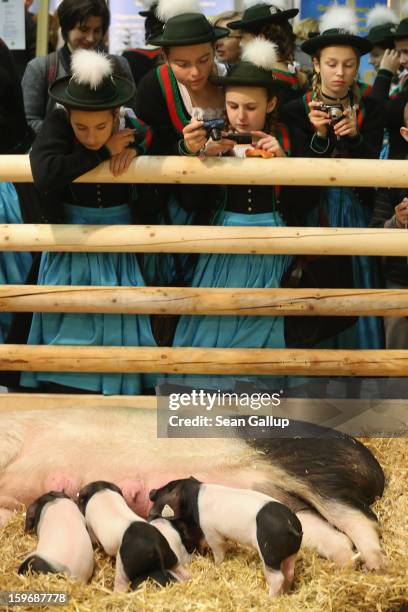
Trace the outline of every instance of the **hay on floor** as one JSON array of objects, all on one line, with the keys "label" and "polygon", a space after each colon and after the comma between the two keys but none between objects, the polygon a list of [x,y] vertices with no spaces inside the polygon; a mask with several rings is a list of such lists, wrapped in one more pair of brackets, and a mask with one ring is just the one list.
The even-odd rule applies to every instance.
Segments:
[{"label": "hay on floor", "polygon": [[[373,439],[364,441],[378,458],[386,473],[387,483],[384,497],[375,504],[374,509],[380,520],[383,546],[388,560],[388,567],[382,574],[368,573],[358,569],[341,569],[308,550],[302,550],[297,563],[294,587],[291,594],[272,599],[268,597],[260,562],[256,553],[231,545],[225,562],[216,567],[210,558],[196,558],[191,566],[192,580],[189,584],[178,584],[162,589],[147,583],[135,593],[117,594],[112,593],[114,573],[112,561],[99,550],[95,553],[96,563],[94,577],[88,586],[62,577],[52,576],[25,577],[17,575],[16,570],[25,556],[35,548],[36,539],[24,533],[24,516],[17,512],[0,532],[0,590],[67,591],[70,596],[70,604],[62,609],[70,611],[155,611],[159,612],[184,611],[241,611],[302,612],[309,610],[315,612],[397,612],[403,603],[408,601],[408,498],[407,494],[408,472],[408,441],[404,439]],[[20,610],[34,610],[28,606],[16,608]]]}]

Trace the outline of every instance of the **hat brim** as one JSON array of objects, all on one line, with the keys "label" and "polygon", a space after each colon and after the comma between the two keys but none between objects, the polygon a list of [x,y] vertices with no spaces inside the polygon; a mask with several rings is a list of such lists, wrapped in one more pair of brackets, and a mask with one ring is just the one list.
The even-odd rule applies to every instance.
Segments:
[{"label": "hat brim", "polygon": [[80,100],[74,99],[67,94],[67,87],[71,77],[64,77],[57,80],[50,86],[48,91],[51,98],[64,106],[75,109],[88,110],[105,110],[121,106],[130,100],[134,96],[136,89],[135,84],[125,78],[114,75],[114,79],[117,91],[117,95],[112,99],[107,102],[102,102],[98,104],[84,100]]},{"label": "hat brim", "polygon": [[394,33],[391,37],[393,41],[397,40],[408,39],[408,31],[407,33],[395,34]]},{"label": "hat brim", "polygon": [[265,17],[249,20],[243,20],[231,22],[226,24],[228,28],[233,29],[240,29],[244,30],[270,23],[281,23],[293,18],[299,13],[299,9],[289,9],[281,12],[269,15]]},{"label": "hat brim", "polygon": [[361,56],[371,51],[373,46],[371,42],[366,38],[351,34],[329,34],[327,35],[320,35],[312,38],[304,42],[301,46],[302,51],[310,55],[312,55],[320,49],[330,46],[350,46],[358,49]]},{"label": "hat brim", "polygon": [[177,39],[172,39],[166,38],[165,34],[161,35],[161,36],[149,39],[149,44],[156,46],[162,47],[185,46],[190,45],[203,44],[208,42],[212,42],[221,38],[227,37],[229,34],[229,30],[225,28],[214,27],[210,36],[208,33],[200,36],[194,37],[189,37]]},{"label": "hat brim", "polygon": [[[367,40],[371,43],[373,48],[377,46],[385,49],[387,48],[391,49],[393,46],[393,38],[392,36],[382,37],[378,37],[378,38],[367,36]],[[408,34],[407,37],[408,39]]]}]

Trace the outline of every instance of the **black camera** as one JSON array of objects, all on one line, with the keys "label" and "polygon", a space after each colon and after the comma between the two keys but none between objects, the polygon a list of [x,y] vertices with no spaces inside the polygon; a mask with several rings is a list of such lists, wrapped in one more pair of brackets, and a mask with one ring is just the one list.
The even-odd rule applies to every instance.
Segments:
[{"label": "black camera", "polygon": [[328,104],[321,104],[319,110],[328,114],[332,124],[339,122],[343,118],[344,114],[343,108],[342,104],[338,103],[330,103],[332,104],[326,103]]},{"label": "black camera", "polygon": [[223,138],[234,141],[238,144],[252,144],[252,135],[249,133],[227,133],[227,134],[223,136]]},{"label": "black camera", "polygon": [[207,137],[213,139],[211,140],[217,141],[222,139],[222,131],[225,127],[225,123],[224,119],[211,119],[209,120],[203,120],[203,127],[207,133]]}]

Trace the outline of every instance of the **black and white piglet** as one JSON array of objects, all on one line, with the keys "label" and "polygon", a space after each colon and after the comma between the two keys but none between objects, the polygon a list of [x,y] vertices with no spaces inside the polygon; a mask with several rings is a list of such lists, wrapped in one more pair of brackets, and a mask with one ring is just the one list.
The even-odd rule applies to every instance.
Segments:
[{"label": "black and white piglet", "polygon": [[180,563],[177,553],[173,550],[171,545],[159,530],[131,510],[123,497],[121,489],[112,483],[100,481],[88,484],[78,492],[78,505],[85,517],[86,524],[93,540],[100,543],[107,554],[116,558],[115,583],[114,587],[115,591],[126,591],[130,582],[132,589],[136,589],[146,578],[151,578],[163,586],[171,582],[178,581],[183,582],[189,579],[190,575]]},{"label": "black and white piglet", "polygon": [[25,527],[26,532],[35,530],[38,536],[38,544],[36,550],[23,561],[18,570],[19,574],[26,573],[30,570],[35,573],[65,573],[73,577],[87,582],[91,577],[94,569],[94,560],[92,543],[85,525],[85,521],[76,503],[63,492],[52,491],[43,495],[30,505],[27,509]]},{"label": "black and white piglet", "polygon": [[222,562],[225,556],[226,540],[230,539],[243,545],[251,546],[258,551],[264,566],[264,572],[269,588],[269,595],[274,596],[290,588],[293,581],[296,556],[302,542],[302,529],[300,521],[288,507],[268,496],[256,491],[244,489],[236,489],[214,484],[205,484],[192,477],[186,479],[174,480],[158,490],[150,490],[150,499],[154,503],[149,517],[161,516],[164,508],[169,518],[169,508],[173,511],[175,520],[181,519],[197,531],[199,527],[213,554],[216,563]]}]

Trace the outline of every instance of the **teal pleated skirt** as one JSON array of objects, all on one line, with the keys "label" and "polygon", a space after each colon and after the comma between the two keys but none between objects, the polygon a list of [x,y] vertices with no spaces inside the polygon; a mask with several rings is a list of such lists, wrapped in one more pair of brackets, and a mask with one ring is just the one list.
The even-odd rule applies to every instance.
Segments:
[{"label": "teal pleated skirt", "polygon": [[[72,313],[35,313],[33,319],[27,344],[52,345],[118,346],[156,346],[150,326],[150,318],[146,315],[97,314]],[[83,285],[110,286],[141,286],[145,284],[135,253],[54,253],[44,252],[41,259],[38,284],[43,285],[64,285],[79,286]],[[54,383],[83,390],[109,395],[114,394],[132,395],[141,393],[143,383],[141,374],[38,372],[23,372],[20,377],[21,385],[27,387],[40,387],[45,383]],[[87,224],[131,224],[130,210],[127,204],[106,208],[94,208],[64,204],[66,223]]]},{"label": "teal pleated skirt", "polygon": [[[0,284],[24,284],[32,263],[32,257],[30,253],[20,252],[10,252],[0,251]],[[0,184],[0,224],[19,224],[23,223],[20,207],[19,197],[12,182],[4,182]],[[6,337],[11,323],[12,313],[0,312],[0,343],[4,343]]]}]

